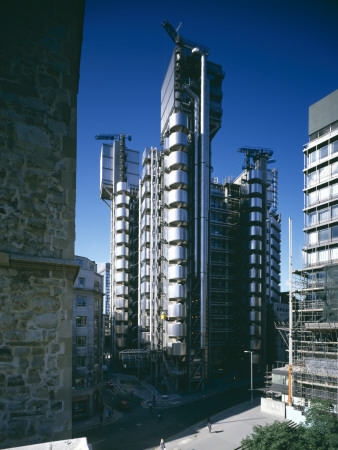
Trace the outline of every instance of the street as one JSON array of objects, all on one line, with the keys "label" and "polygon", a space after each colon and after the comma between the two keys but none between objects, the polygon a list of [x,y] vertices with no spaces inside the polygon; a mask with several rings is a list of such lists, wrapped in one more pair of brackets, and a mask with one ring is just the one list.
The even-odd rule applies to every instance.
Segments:
[{"label": "street", "polygon": [[[240,388],[193,402],[161,410],[154,408],[151,412],[146,408],[139,404],[138,398],[134,396],[132,400],[128,399],[132,407],[131,411],[120,413],[120,418],[114,422],[85,432],[74,434],[73,437],[87,437],[88,441],[92,446],[94,450],[144,450],[158,447],[161,437],[166,441],[171,437],[191,426],[207,419],[208,416],[212,417],[215,414],[225,409],[242,402],[248,400],[248,390],[245,388]],[[158,414],[161,411],[162,417],[159,421]]]}]

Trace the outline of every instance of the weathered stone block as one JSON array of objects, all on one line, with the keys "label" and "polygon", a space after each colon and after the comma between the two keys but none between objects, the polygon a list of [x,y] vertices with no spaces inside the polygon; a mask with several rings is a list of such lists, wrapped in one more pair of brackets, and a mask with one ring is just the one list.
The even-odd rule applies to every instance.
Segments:
[{"label": "weathered stone block", "polygon": [[44,314],[37,315],[35,318],[35,323],[36,323],[38,327],[43,328],[52,329],[57,327],[58,322],[58,318],[56,314],[50,313],[42,313]]},{"label": "weathered stone block", "polygon": [[8,376],[7,383],[8,387],[20,386],[24,386],[24,381],[21,375],[16,375],[18,376]]},{"label": "weathered stone block", "polygon": [[13,358],[12,351],[10,348],[6,347],[2,348],[0,348],[0,362],[8,362],[12,361]]}]

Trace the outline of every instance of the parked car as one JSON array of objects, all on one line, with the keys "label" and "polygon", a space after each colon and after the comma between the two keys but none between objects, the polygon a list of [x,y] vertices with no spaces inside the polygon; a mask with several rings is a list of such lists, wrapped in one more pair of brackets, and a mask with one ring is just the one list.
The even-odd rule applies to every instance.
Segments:
[{"label": "parked car", "polygon": [[107,381],[106,386],[107,389],[114,389],[114,386],[113,381]]},{"label": "parked car", "polygon": [[128,411],[132,408],[131,407],[128,401],[126,400],[120,400],[117,405],[117,409],[120,411]]}]

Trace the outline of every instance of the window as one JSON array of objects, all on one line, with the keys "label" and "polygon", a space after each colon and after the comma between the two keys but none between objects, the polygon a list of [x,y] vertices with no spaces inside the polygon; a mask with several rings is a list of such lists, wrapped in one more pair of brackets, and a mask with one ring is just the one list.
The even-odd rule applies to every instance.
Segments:
[{"label": "window", "polygon": [[338,140],[335,140],[337,141],[331,143],[331,154],[338,152]]},{"label": "window", "polygon": [[315,191],[308,194],[308,205],[311,205],[315,203],[317,199],[317,192]]},{"label": "window", "polygon": [[320,148],[319,151],[319,159],[320,159],[324,158],[328,156],[328,145],[324,145],[326,146]]},{"label": "window", "polygon": [[317,262],[317,253],[315,252],[311,253],[309,253],[308,256],[308,263],[309,265],[314,264]]},{"label": "window", "polygon": [[316,183],[317,179],[317,172],[315,171],[311,173],[309,173],[308,178],[308,186],[312,184]]},{"label": "window", "polygon": [[316,212],[315,212],[308,214],[308,225],[312,225],[316,224],[317,220],[317,217]]},{"label": "window", "polygon": [[333,163],[331,167],[331,171],[332,175],[334,175],[338,173],[338,162],[334,162],[336,163]]},{"label": "window", "polygon": [[318,238],[319,242],[327,241],[329,238],[329,231],[326,227],[326,229],[320,230],[318,232]]},{"label": "window", "polygon": [[79,307],[85,307],[86,305],[86,299],[85,297],[81,297],[77,296],[76,301],[76,306]]},{"label": "window", "polygon": [[79,287],[85,287],[85,278],[80,278],[79,277],[78,282]]},{"label": "window", "polygon": [[329,166],[325,166],[319,170],[319,175],[320,181],[322,181],[326,179],[327,177],[328,179],[329,173]]},{"label": "window", "polygon": [[100,289],[100,285],[98,281],[94,281],[94,290],[99,291]]},{"label": "window", "polygon": [[338,237],[338,226],[333,226],[331,229],[331,239],[337,239]]},{"label": "window", "polygon": [[323,222],[329,220],[329,211],[328,209],[324,209],[324,210],[319,211],[319,222]]},{"label": "window", "polygon": [[87,317],[85,316],[76,316],[76,327],[85,327],[86,325],[86,321]]},{"label": "window", "polygon": [[86,347],[86,336],[77,336],[76,339],[76,346],[79,347]]},{"label": "window", "polygon": [[85,377],[76,377],[75,380],[75,385],[77,388],[81,388],[85,387]]},{"label": "window", "polygon": [[321,189],[319,192],[319,197],[320,201],[324,201],[328,199],[329,197],[329,187],[328,187]]},{"label": "window", "polygon": [[331,187],[331,192],[333,197],[338,196],[338,183],[334,184]]},{"label": "window", "polygon": [[336,248],[332,248],[331,251],[331,256],[332,260],[338,260],[338,247],[334,247]]},{"label": "window", "polygon": [[309,245],[313,245],[317,243],[317,232],[312,232],[308,234],[308,239]]},{"label": "window", "polygon": [[80,357],[76,357],[76,367],[85,367],[86,365],[86,357],[82,356]]},{"label": "window", "polygon": [[331,217],[334,218],[332,217],[337,217],[338,215],[338,205],[334,205],[336,206],[332,206],[331,211]]},{"label": "window", "polygon": [[78,258],[77,257],[76,262],[77,264],[81,266],[82,269],[83,267],[83,260]]},{"label": "window", "polygon": [[315,151],[309,154],[309,164],[310,164],[314,163],[317,159],[317,152]]},{"label": "window", "polygon": [[323,250],[318,252],[318,262],[323,262],[328,261],[329,251],[327,250]]}]

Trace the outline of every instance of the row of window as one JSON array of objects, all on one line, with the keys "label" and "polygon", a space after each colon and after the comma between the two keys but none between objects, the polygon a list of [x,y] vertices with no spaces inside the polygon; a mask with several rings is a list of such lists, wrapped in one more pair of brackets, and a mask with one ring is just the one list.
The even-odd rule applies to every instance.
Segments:
[{"label": "row of window", "polygon": [[307,205],[308,207],[317,203],[323,202],[326,201],[331,198],[336,197],[338,196],[338,183],[325,187],[316,191],[310,192],[307,196]]},{"label": "row of window", "polygon": [[327,165],[319,169],[308,174],[307,179],[307,187],[308,187],[315,184],[319,182],[323,182],[329,178],[334,176],[338,174],[338,162],[336,162],[331,165]]},{"label": "row of window", "polygon": [[309,214],[308,213],[307,220],[307,225],[309,226],[314,225],[325,222],[338,217],[338,205],[335,205],[330,208],[327,208],[316,211]]},{"label": "row of window", "polygon": [[333,142],[325,145],[320,148],[316,149],[307,155],[306,161],[307,167],[315,162],[320,160],[326,158],[329,154],[332,155],[338,152],[338,140],[337,140]]},{"label": "row of window", "polygon": [[317,252],[308,253],[307,256],[307,265],[313,265],[319,263],[325,263],[329,261],[337,261],[338,259],[338,247],[334,248],[325,250],[321,250]]},{"label": "row of window", "polygon": [[326,241],[333,240],[338,238],[338,225],[336,225],[330,228],[326,228],[321,230],[315,231],[308,233],[308,245],[315,245]]}]

